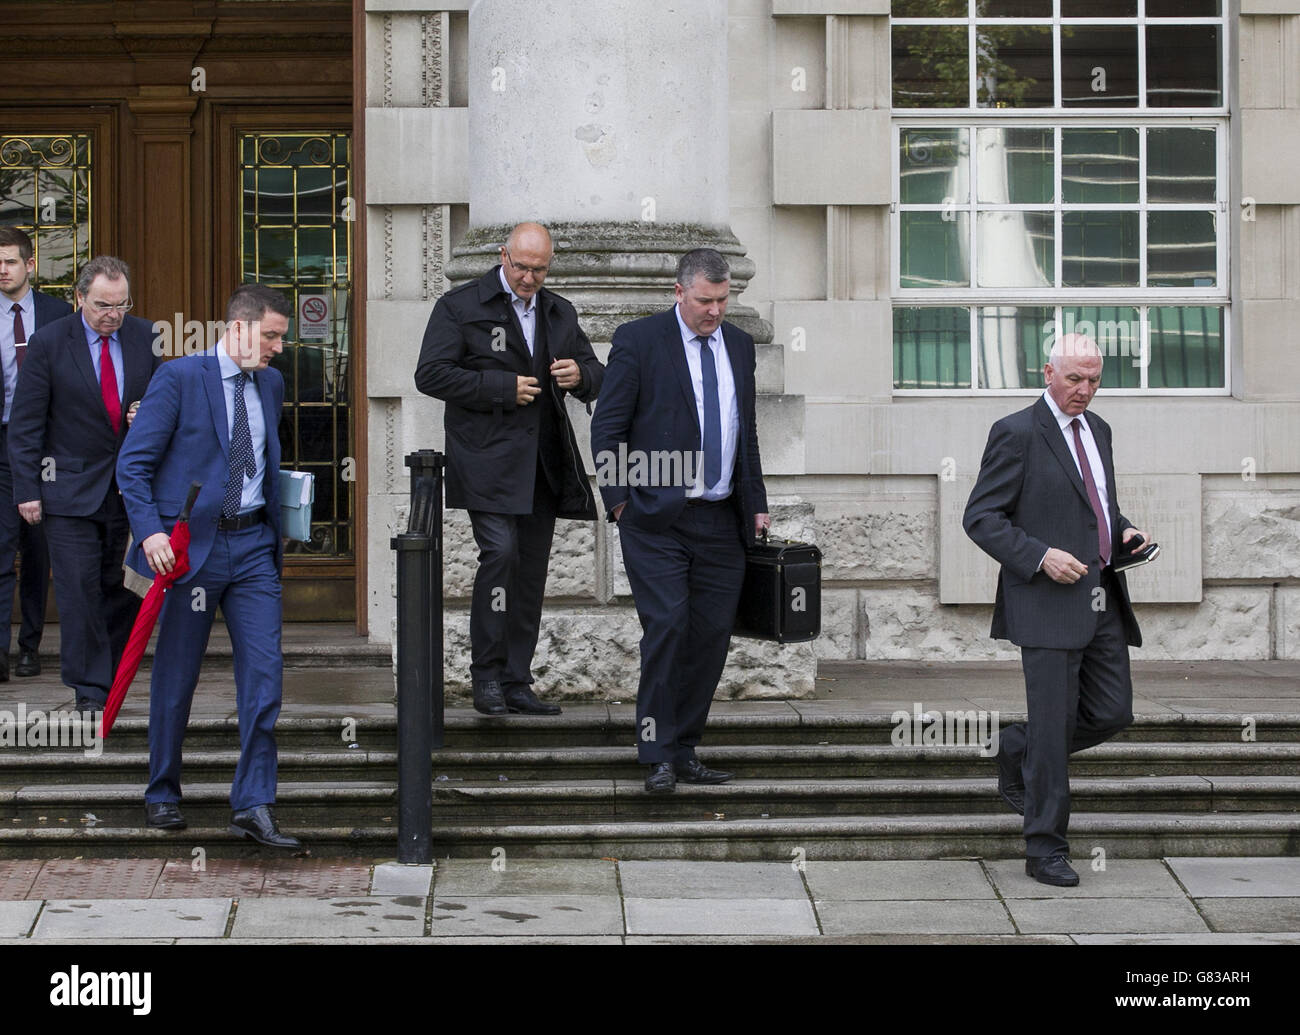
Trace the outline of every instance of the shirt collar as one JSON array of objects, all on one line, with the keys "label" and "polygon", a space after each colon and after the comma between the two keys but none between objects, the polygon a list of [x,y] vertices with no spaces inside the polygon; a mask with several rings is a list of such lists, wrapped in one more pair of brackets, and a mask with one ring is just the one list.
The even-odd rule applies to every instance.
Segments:
[{"label": "shirt collar", "polygon": [[[29,284],[28,288],[24,296],[16,301],[25,314],[34,312],[34,293]],[[6,296],[0,296],[0,301],[3,301],[3,311],[10,314],[15,301],[10,299]]]},{"label": "shirt collar", "polygon": [[[684,343],[687,344],[694,343],[696,338],[700,336],[685,324],[680,311],[680,305],[674,305],[674,311]],[[721,325],[706,337],[711,347],[715,347],[717,343],[721,338]]]},{"label": "shirt collar", "polygon": [[[215,348],[222,380],[237,376],[243,369],[233,360],[219,343]],[[252,371],[248,371],[252,380]]]},{"label": "shirt collar", "polygon": [[[1043,397],[1054,416],[1059,426],[1063,431],[1069,427],[1074,418],[1060,410],[1051,394],[1049,390],[1044,390]],[[1089,429],[1088,421],[1080,414],[1080,422],[1084,429]]]},{"label": "shirt collar", "polygon": [[[87,343],[91,345],[97,345],[103,336],[96,331],[87,323],[83,314],[81,314],[83,329],[86,335]],[[119,335],[116,331],[108,336],[111,343],[115,343],[119,341]]]},{"label": "shirt collar", "polygon": [[525,304],[523,299],[515,293],[504,276],[504,267],[499,265],[498,270],[499,278],[503,288],[510,296],[512,304],[523,303],[525,312],[532,312],[535,308],[538,296],[536,292]]}]

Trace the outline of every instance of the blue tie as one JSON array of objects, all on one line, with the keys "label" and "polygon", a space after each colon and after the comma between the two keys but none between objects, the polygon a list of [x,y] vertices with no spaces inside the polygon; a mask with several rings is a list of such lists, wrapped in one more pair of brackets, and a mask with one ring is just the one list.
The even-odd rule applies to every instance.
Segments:
[{"label": "blue tie", "polygon": [[228,518],[237,517],[242,497],[244,476],[253,477],[256,471],[245,396],[245,387],[251,376],[245,371],[241,371],[236,379],[234,417],[230,448],[230,477],[223,500],[222,516]]},{"label": "blue tie", "polygon": [[704,484],[706,492],[722,480],[722,441],[718,381],[715,359],[707,336],[697,336],[700,347],[703,393],[703,409],[704,419],[702,433]]}]

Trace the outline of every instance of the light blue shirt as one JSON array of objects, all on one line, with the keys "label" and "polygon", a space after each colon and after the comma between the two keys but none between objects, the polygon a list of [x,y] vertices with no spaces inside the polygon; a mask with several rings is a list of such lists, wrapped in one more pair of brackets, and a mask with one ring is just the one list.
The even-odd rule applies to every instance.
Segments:
[{"label": "light blue shirt", "polygon": [[526,342],[530,355],[535,353],[537,298],[536,293],[526,302],[513,291],[505,277],[503,266],[498,271],[503,288],[510,296],[511,302]]},{"label": "light blue shirt", "polygon": [[[256,469],[251,478],[245,473],[239,513],[243,514],[263,506],[265,502],[263,485],[266,469],[266,441],[267,433],[259,391],[256,386],[255,372],[247,371],[251,375],[244,388],[244,395]],[[237,378],[242,369],[219,344],[215,349],[221,374],[226,410],[228,436],[233,439]]]},{"label": "light blue shirt", "polygon": [[[722,437],[721,448],[722,479],[714,486],[704,486],[703,481],[703,445],[701,436],[699,464],[694,484],[687,488],[687,497],[714,500],[726,498],[732,492],[732,477],[736,459],[739,422],[734,376],[720,325],[707,339],[714,357],[717,374],[719,407]],[[683,322],[678,305],[674,310],[682,336],[686,359],[690,371],[701,435],[704,427],[704,395],[701,352],[702,346],[695,333]]]},{"label": "light blue shirt", "polygon": [[[0,294],[0,366],[3,370],[4,385],[3,422],[8,423],[18,375],[12,306],[14,302],[6,296]],[[23,299],[18,301],[26,337],[29,341],[35,330],[35,315],[34,294],[29,287]]]},{"label": "light blue shirt", "polygon": [[[113,364],[119,401],[123,399],[124,385],[124,373],[121,344],[116,331],[109,338],[109,353]],[[102,386],[102,379],[100,364],[102,348],[101,335],[90,327],[83,314],[82,319],[96,379]],[[126,416],[123,411],[123,421]]]}]

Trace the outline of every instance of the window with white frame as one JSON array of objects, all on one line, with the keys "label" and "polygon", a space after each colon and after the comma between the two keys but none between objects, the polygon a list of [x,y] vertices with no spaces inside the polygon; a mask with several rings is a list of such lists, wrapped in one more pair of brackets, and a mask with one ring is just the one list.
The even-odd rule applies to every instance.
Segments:
[{"label": "window with white frame", "polygon": [[1221,394],[1227,391],[1228,348],[1226,27],[1220,0],[894,0],[891,19],[894,182],[892,233],[894,385],[897,392],[998,392],[1042,389],[1042,365],[1057,333],[1083,332],[1097,340],[1107,356],[1103,386],[1144,393]]}]

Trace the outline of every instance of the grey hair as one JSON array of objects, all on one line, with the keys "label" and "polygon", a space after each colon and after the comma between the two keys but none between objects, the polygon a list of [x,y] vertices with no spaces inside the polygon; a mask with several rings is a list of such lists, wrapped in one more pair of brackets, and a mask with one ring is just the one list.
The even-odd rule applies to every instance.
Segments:
[{"label": "grey hair", "polygon": [[116,257],[109,255],[101,255],[93,258],[81,267],[74,289],[82,296],[87,294],[96,277],[103,275],[110,280],[125,278],[129,282],[130,275],[127,263]]},{"label": "grey hair", "polygon": [[697,248],[683,255],[678,264],[675,282],[685,288],[689,287],[701,273],[710,283],[719,284],[731,279],[728,261],[718,251],[708,248]]}]

